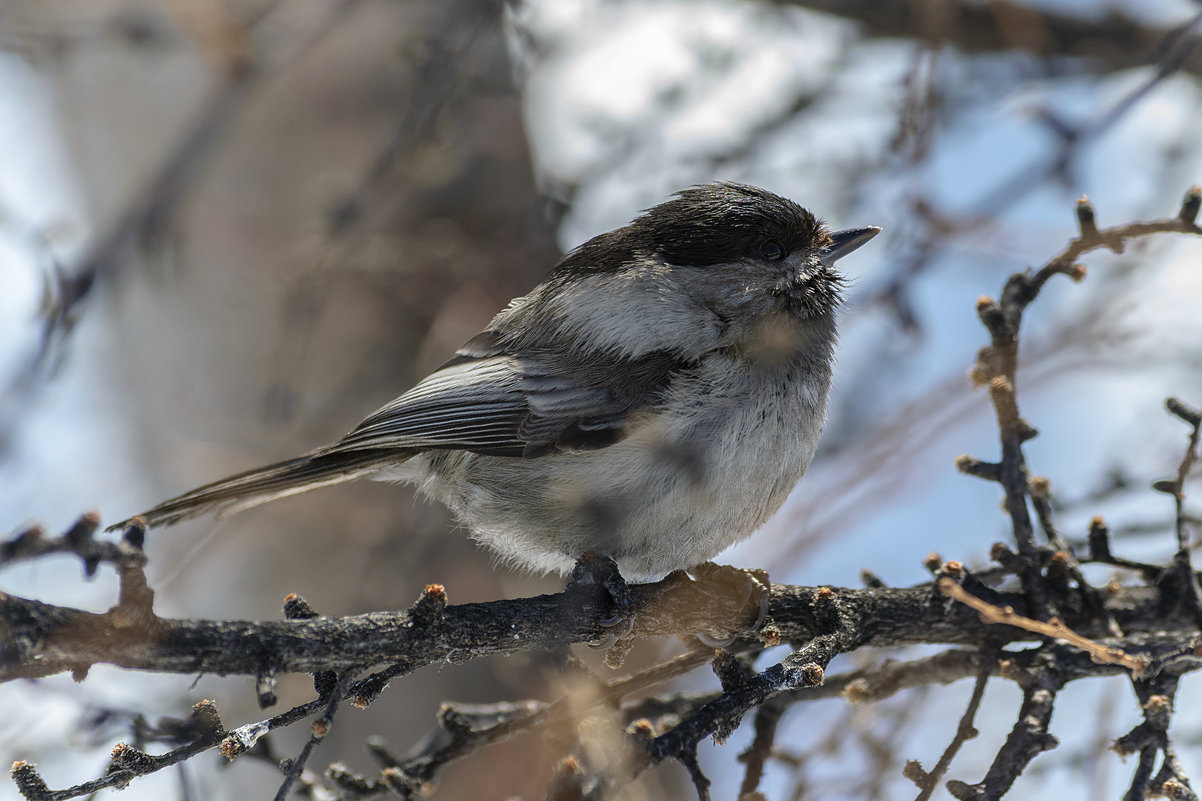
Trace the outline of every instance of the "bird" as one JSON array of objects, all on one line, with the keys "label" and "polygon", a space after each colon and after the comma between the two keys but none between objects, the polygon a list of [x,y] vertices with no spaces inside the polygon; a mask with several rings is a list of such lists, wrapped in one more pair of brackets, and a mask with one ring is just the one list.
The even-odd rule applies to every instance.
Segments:
[{"label": "bird", "polygon": [[567,573],[585,552],[609,557],[626,579],[649,580],[705,562],[761,527],[803,477],[814,455],[826,416],[844,279],[833,265],[881,231],[871,226],[831,232],[823,221],[793,201],[751,184],[717,182],[687,187],[635,217],[629,224],[591,238],[566,254],[535,289],[512,301],[433,373],[367,417],[340,440],[299,456],[229,476],[181,494],[111,528],[123,528],[139,518],[148,527],[166,526],[207,512],[226,514],[283,497],[364,477],[414,485],[425,495],[446,505],[474,537],[512,566],[543,573]]}]

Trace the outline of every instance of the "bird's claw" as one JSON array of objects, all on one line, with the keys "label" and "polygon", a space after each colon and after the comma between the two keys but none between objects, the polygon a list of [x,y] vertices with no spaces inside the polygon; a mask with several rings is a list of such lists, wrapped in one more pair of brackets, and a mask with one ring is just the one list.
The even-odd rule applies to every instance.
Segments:
[{"label": "bird's claw", "polygon": [[567,590],[585,591],[610,607],[610,614],[598,621],[599,625],[609,630],[597,640],[588,644],[591,648],[608,651],[630,634],[634,626],[634,618],[631,612],[631,597],[629,588],[612,558],[589,551],[581,555],[574,566],[567,583]]}]

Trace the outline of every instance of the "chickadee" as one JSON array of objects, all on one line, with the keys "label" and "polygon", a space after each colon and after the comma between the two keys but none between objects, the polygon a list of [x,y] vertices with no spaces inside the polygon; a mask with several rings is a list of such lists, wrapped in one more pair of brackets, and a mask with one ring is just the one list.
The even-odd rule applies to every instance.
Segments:
[{"label": "chickadee", "polygon": [[686,189],[622,227],[595,237],[571,251],[529,295],[515,299],[437,371],[368,417],[341,440],[298,457],[225,478],[159,504],[141,515],[150,526],[171,524],[204,512],[241,510],[258,503],[362,477],[415,484],[424,494],[441,502],[505,561],[539,571],[567,572],[586,550],[613,558],[626,579],[647,580],[704,562],[757,529],[779,508],[812,460],[826,414],[842,280],[832,264],[879,233],[875,226],[830,233],[816,217],[790,200],[751,185],[716,183]]}]

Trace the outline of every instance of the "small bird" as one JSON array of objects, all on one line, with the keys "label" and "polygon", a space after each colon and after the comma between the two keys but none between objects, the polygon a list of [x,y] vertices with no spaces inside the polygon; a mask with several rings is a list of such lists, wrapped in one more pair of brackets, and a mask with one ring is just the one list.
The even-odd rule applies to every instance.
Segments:
[{"label": "small bird", "polygon": [[567,254],[532,292],[514,300],[437,371],[368,417],[339,441],[297,457],[225,478],[165,501],[141,515],[149,526],[167,525],[208,511],[232,512],[270,500],[362,477],[415,484],[424,494],[448,506],[473,535],[507,562],[536,571],[567,573],[585,551],[610,557],[627,579],[650,580],[700,564],[754,532],[776,511],[806,471],[825,420],[843,281],[833,263],[879,233],[875,226],[831,232],[814,215],[786,198],[747,184],[715,183],[687,188],[618,229],[594,237]]}]

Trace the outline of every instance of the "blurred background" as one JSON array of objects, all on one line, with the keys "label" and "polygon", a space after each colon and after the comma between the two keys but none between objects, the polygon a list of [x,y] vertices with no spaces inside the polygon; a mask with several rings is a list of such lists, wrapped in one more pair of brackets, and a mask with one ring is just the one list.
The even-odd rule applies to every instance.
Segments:
[{"label": "blurred background", "polygon": [[[955,473],[957,454],[997,458],[992,409],[964,377],[986,335],[975,317],[976,298],[999,293],[1006,275],[1054,257],[1077,232],[1072,203],[1087,192],[1103,226],[1175,214],[1185,189],[1202,179],[1202,8],[1186,0],[845,2],[697,0],[409,0],[6,0],[0,9],[0,530],[38,522],[56,531],[93,507],[110,523],[202,482],[328,443],[435,367],[510,299],[531,288],[566,250],[691,184],[718,179],[748,181],[793,198],[837,226],[881,225],[885,233],[840,265],[851,277],[830,420],[816,464],[776,519],[721,561],[770,569],[775,582],[855,586],[865,568],[892,585],[922,581],[928,552],[979,565],[1008,530],[996,487]],[[1018,381],[1024,416],[1043,433],[1028,449],[1032,472],[1050,477],[1063,533],[1080,540],[1091,515],[1105,514],[1125,555],[1153,559],[1172,552],[1172,504],[1148,485],[1176,469],[1184,428],[1161,410],[1166,395],[1202,404],[1202,242],[1165,237],[1136,241],[1125,254],[1091,254],[1085,283],[1054,282],[1029,314]],[[209,518],[151,534],[148,545],[158,613],[180,617],[277,619],[284,595],[296,591],[324,614],[407,607],[429,581],[446,585],[452,604],[557,591],[562,582],[497,568],[442,509],[401,488],[365,483],[317,491],[215,522]],[[214,697],[228,727],[262,718],[246,679],[141,676],[97,667],[82,685],[65,678],[0,686],[0,759],[34,760],[54,788],[97,777],[134,716],[185,715],[193,702]],[[970,686],[909,691],[872,708],[832,700],[791,710],[762,790],[770,799],[912,797],[903,761],[933,764],[952,735]],[[402,752],[432,727],[439,702],[553,697],[554,687],[536,655],[423,670],[398,682],[368,711],[344,710],[311,767],[337,760],[371,771],[363,740],[377,733]],[[1025,773],[1013,797],[1119,798],[1132,770],[1105,749],[1139,717],[1135,698],[1118,678],[1071,686],[1052,726],[1062,744]],[[443,775],[432,798],[540,798],[557,751],[530,736],[481,751]],[[207,755],[131,785],[122,798],[264,798],[280,783],[270,764]],[[83,582],[77,560],[62,558],[6,570],[3,591],[102,611],[114,601],[113,576]],[[972,781],[981,776],[1017,711],[1017,689],[992,682],[981,717],[994,728],[968,745],[950,775]],[[735,797],[746,730],[702,751],[717,799]],[[664,765],[631,790],[633,798],[692,797],[683,769]],[[1176,736],[1188,774],[1202,772],[1202,725],[1180,716]],[[641,646],[627,665],[633,669],[679,651],[679,643]],[[284,707],[312,696],[304,676],[281,683]],[[279,755],[295,755],[306,732],[281,732]],[[834,672],[883,655],[860,654],[831,665]],[[681,686],[717,686],[704,669]],[[1187,681],[1177,705],[1202,702]]]}]

